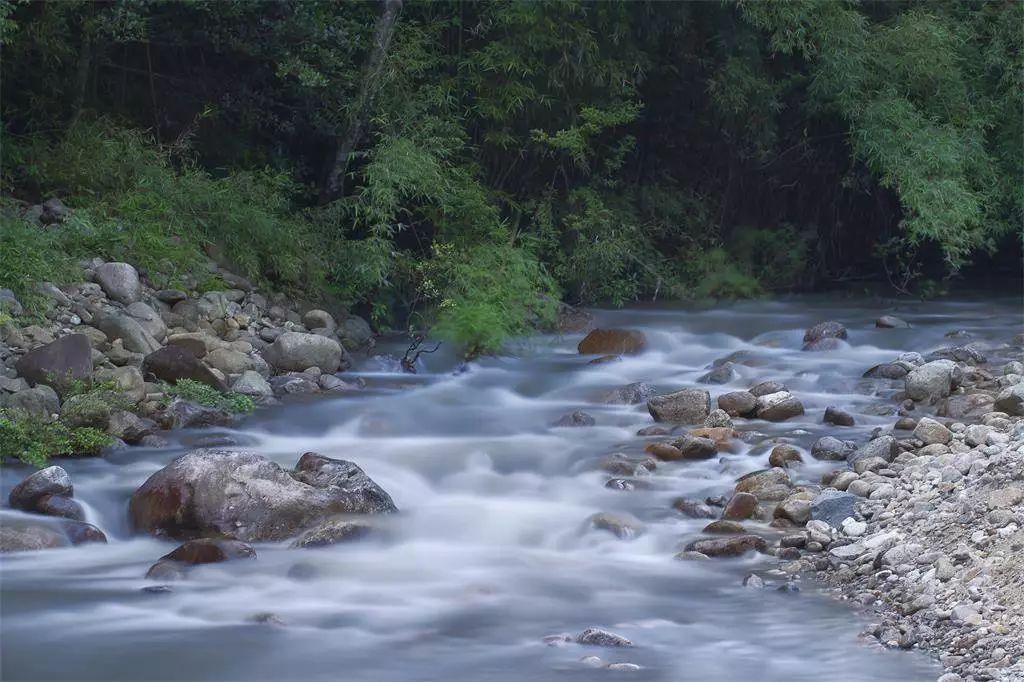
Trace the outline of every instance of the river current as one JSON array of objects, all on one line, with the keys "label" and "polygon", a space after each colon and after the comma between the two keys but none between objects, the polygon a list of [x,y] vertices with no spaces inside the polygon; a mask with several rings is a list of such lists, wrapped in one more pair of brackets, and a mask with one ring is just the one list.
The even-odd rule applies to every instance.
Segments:
[{"label": "river current", "polygon": [[[943,335],[963,329],[973,342],[1000,342],[1021,330],[1020,298],[986,298],[894,305],[876,300],[814,297],[744,303],[711,309],[653,308],[595,312],[600,325],[643,329],[650,350],[620,362],[592,365],[574,351],[580,335],[531,337],[512,344],[511,354],[463,367],[446,348],[425,357],[418,375],[402,374],[393,362],[370,358],[353,373],[366,379],[366,390],[260,410],[235,428],[171,432],[171,448],[126,448],[101,459],[63,460],[90,521],[104,530],[110,543],[5,556],[0,561],[3,680],[342,680],[353,682],[647,680],[700,681],[933,681],[942,671],[921,652],[887,651],[857,635],[869,626],[868,616],[816,589],[813,578],[802,581],[798,592],[775,589],[785,581],[770,556],[697,562],[674,559],[680,545],[698,536],[706,520],[684,518],[670,506],[679,495],[697,499],[730,493],[736,477],[765,466],[774,442],[794,443],[806,457],[793,478],[815,482],[830,466],[807,455],[811,442],[825,433],[863,441],[875,427],[891,427],[896,383],[861,379],[862,372],[901,353],[965,343]],[[176,544],[130,534],[125,513],[130,494],[152,473],[192,447],[221,443],[252,450],[290,468],[306,450],[354,461],[390,493],[400,510],[379,538],[313,550],[288,549],[288,544],[256,544],[258,560],[200,566],[168,593],[144,593],[146,569]],[[769,379],[784,382],[806,406],[805,416],[777,424],[738,418],[737,429],[759,433],[713,460],[661,463],[648,479],[652,489],[626,492],[605,487],[609,474],[594,470],[593,463],[613,451],[640,455],[648,440],[635,433],[653,422],[643,405],[606,405],[598,397],[607,389],[643,380],[663,392],[694,386],[715,359],[746,350],[731,383],[709,387],[713,396]],[[545,635],[579,632],[594,625],[631,638],[634,649],[545,645]],[[803,330],[826,318],[840,320],[850,331],[841,348],[823,352],[801,352]],[[644,533],[629,541],[586,526],[588,516],[603,511],[632,514],[644,523]],[[858,426],[839,429],[820,420],[828,404],[853,413]],[[578,409],[595,416],[596,427],[552,427],[559,416]],[[579,659],[588,656],[642,666],[632,672],[589,668]],[[911,329],[874,329],[873,320],[888,312],[911,322]],[[7,466],[0,474],[3,498],[28,469]],[[766,578],[766,589],[746,588],[741,580],[752,571]],[[775,532],[750,522],[753,531]]]}]

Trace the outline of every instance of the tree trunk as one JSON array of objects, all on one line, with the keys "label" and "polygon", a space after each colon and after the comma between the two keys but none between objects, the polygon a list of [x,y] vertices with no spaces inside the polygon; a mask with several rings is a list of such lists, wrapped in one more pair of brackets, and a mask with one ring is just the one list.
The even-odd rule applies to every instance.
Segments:
[{"label": "tree trunk", "polygon": [[383,0],[383,10],[376,23],[373,44],[366,64],[365,71],[346,134],[338,143],[334,158],[321,190],[319,200],[321,204],[326,204],[344,194],[344,181],[351,155],[363,134],[388,50],[402,5],[402,0]]},{"label": "tree trunk", "polygon": [[76,79],[74,95],[72,103],[72,113],[68,126],[72,127],[77,123],[84,107],[90,72],[92,65],[92,41],[88,28],[83,26],[82,40],[79,52],[76,74]]}]

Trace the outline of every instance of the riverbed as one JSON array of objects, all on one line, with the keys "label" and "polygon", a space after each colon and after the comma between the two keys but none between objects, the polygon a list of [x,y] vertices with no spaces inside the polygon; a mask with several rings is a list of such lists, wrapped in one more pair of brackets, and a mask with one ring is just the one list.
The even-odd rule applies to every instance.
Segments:
[{"label": "riverbed", "polygon": [[[815,482],[836,463],[816,462],[807,453],[814,439],[841,429],[821,422],[825,406],[836,405],[856,416],[857,426],[841,428],[843,439],[865,440],[874,428],[892,426],[896,382],[862,379],[862,372],[901,353],[965,343],[944,336],[961,329],[970,341],[998,341],[1020,330],[1020,299],[987,296],[960,300],[895,305],[875,299],[800,297],[700,309],[669,307],[594,312],[601,325],[642,329],[650,346],[644,354],[594,366],[575,352],[581,335],[538,336],[512,343],[509,354],[463,366],[447,347],[424,357],[418,375],[402,374],[394,362],[370,357],[353,373],[367,382],[363,391],[260,410],[234,428],[172,432],[169,449],[122,449],[102,459],[63,460],[90,521],[105,531],[111,542],[2,557],[2,678],[14,680],[592,680],[934,680],[942,670],[923,653],[885,650],[858,636],[870,622],[805,579],[797,591],[776,589],[786,583],[770,556],[698,562],[676,560],[680,545],[698,536],[706,520],[684,518],[670,504],[680,496],[697,499],[728,494],[738,476],[764,467],[773,444],[792,443],[805,454],[795,479]],[[130,534],[125,511],[130,494],[155,471],[192,447],[223,444],[253,450],[289,468],[307,450],[354,461],[391,494],[400,511],[374,539],[312,550],[288,549],[288,543],[256,545],[258,560],[201,566],[166,593],[146,592],[145,570],[175,544]],[[664,392],[695,386],[714,360],[736,353],[735,376],[728,384],[707,386],[714,396],[769,379],[783,382],[804,403],[806,415],[780,423],[736,419],[737,429],[751,434],[714,460],[659,463],[644,490],[622,491],[604,486],[610,476],[593,464],[613,451],[639,455],[650,440],[635,433],[653,422],[644,405],[608,405],[600,401],[605,390],[644,381]],[[622,649],[545,645],[545,635],[579,632],[594,625],[630,638],[636,646]],[[850,337],[835,351],[801,352],[804,329],[826,318],[844,322]],[[595,512],[629,513],[644,524],[639,536],[625,541],[586,524]],[[596,419],[594,427],[554,427],[559,416],[580,409]],[[593,669],[580,662],[586,656],[639,665],[639,671]],[[888,312],[911,322],[910,329],[875,329],[874,319]],[[0,476],[3,497],[29,470],[5,466]],[[741,584],[750,572],[762,575],[767,587],[755,590]],[[754,532],[774,533],[768,526],[747,523]]]}]

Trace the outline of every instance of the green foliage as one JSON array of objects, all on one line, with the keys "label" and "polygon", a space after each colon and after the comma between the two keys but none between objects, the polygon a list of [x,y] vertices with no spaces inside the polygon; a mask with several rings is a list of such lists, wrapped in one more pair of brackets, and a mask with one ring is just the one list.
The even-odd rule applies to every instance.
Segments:
[{"label": "green foliage", "polygon": [[42,468],[50,457],[73,455],[97,455],[105,447],[113,442],[111,437],[99,430],[91,427],[70,427],[59,421],[45,421],[6,409],[0,409],[0,463],[9,456],[38,468]]},{"label": "green foliage", "polygon": [[710,250],[703,254],[701,260],[693,265],[688,278],[695,282],[692,292],[693,297],[699,300],[710,299],[728,299],[757,297],[763,293],[760,283],[753,277],[740,269],[723,249],[718,248]]},{"label": "green foliage", "polygon": [[253,411],[255,407],[253,400],[248,396],[232,392],[222,393],[203,383],[187,379],[182,379],[174,384],[165,384],[162,389],[166,399],[179,398],[209,407],[227,410],[234,413],[247,414]]},{"label": "green foliage", "polygon": [[807,267],[807,259],[811,238],[808,233],[799,231],[793,225],[781,225],[774,229],[740,229],[729,241],[729,250],[738,268],[764,289],[771,290],[794,288]]},{"label": "green foliage", "polygon": [[43,281],[59,283],[65,282],[73,276],[74,265],[64,246],[65,238],[60,232],[43,230],[4,210],[0,210],[0,288],[12,288],[28,314],[41,314],[49,300],[47,296],[37,291],[34,285]]}]

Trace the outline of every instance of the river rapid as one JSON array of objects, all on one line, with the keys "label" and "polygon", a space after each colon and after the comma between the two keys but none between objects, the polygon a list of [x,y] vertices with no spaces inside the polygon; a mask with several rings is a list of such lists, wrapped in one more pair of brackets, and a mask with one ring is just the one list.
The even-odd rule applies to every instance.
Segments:
[{"label": "river rapid", "polygon": [[[876,300],[800,297],[699,310],[664,308],[595,311],[599,324],[643,329],[649,351],[617,362],[591,365],[574,350],[581,335],[531,337],[513,345],[509,356],[485,359],[463,369],[447,348],[424,357],[419,375],[401,374],[395,363],[370,358],[355,372],[367,381],[366,391],[260,410],[234,428],[171,432],[173,447],[157,450],[130,447],[100,459],[63,460],[91,522],[103,529],[111,543],[2,556],[2,677],[6,680],[314,680],[378,681],[631,680],[933,681],[942,671],[922,653],[886,651],[858,636],[870,621],[803,580],[799,592],[776,590],[786,579],[770,572],[778,563],[766,556],[697,562],[674,559],[680,545],[697,536],[707,520],[688,519],[671,508],[673,498],[728,495],[737,476],[766,466],[768,452],[777,441],[795,444],[805,455],[793,478],[814,482],[835,463],[817,462],[807,454],[811,443],[825,433],[863,441],[875,427],[890,427],[898,383],[861,379],[864,370],[906,351],[923,352],[964,342],[943,338],[949,331],[965,329],[974,341],[1000,341],[1020,330],[1020,298],[985,298],[888,306]],[[125,513],[129,496],[148,476],[191,447],[222,443],[253,450],[290,468],[306,450],[354,461],[390,493],[400,510],[377,539],[310,550],[289,549],[287,544],[255,544],[258,560],[200,566],[168,593],[144,592],[146,568],[177,544],[130,534]],[[610,452],[641,453],[648,440],[635,433],[652,422],[644,405],[606,405],[597,400],[604,390],[643,380],[666,392],[694,386],[713,361],[736,351],[749,353],[730,384],[708,387],[714,397],[768,379],[782,381],[805,404],[806,415],[781,423],[736,419],[737,430],[762,433],[711,460],[659,463],[647,490],[621,491],[604,487],[610,476],[592,465]],[[579,632],[594,625],[631,638],[636,647],[620,649],[544,644],[545,635]],[[842,321],[850,338],[834,351],[800,352],[803,330],[825,318]],[[644,533],[629,541],[586,526],[588,516],[603,511],[631,513],[644,523]],[[856,416],[857,426],[840,429],[820,422],[827,405],[837,405]],[[560,415],[580,409],[594,416],[596,427],[552,427]],[[589,655],[642,666],[633,672],[589,668],[579,660]],[[873,320],[888,312],[911,322],[911,329],[874,329]],[[3,498],[29,470],[6,466],[0,475]],[[765,576],[766,589],[747,589],[741,582],[752,571]],[[750,530],[775,535],[767,526],[747,522]],[[5,508],[2,519],[20,515]]]}]

